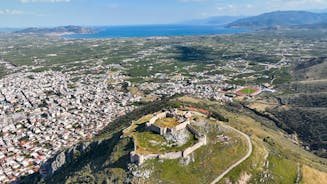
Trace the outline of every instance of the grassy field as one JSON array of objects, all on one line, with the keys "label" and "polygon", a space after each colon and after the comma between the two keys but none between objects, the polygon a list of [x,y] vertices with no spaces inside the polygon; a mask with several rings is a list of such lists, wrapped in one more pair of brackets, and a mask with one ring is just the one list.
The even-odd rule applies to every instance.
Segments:
[{"label": "grassy field", "polygon": [[256,91],[257,93],[257,89],[253,87],[245,87],[235,92],[238,94],[243,95],[250,95],[255,93]]},{"label": "grassy field", "polygon": [[168,143],[164,138],[164,137],[158,134],[150,132],[139,132],[134,134],[134,138],[135,142],[137,145],[137,152],[144,154],[158,154],[176,151],[181,151],[195,144],[196,142],[194,135],[190,133],[189,134],[190,139],[186,143],[181,146],[171,146],[171,147],[166,144]]},{"label": "grassy field", "polygon": [[243,89],[239,91],[245,94],[248,94],[249,95],[255,92],[256,90],[252,88],[243,88]]},{"label": "grassy field", "polygon": [[178,125],[177,119],[175,118],[160,118],[162,119],[158,119],[155,123],[155,125],[160,126],[158,127],[163,127],[172,128]]},{"label": "grassy field", "polygon": [[248,106],[249,108],[254,109],[258,111],[263,112],[267,109],[270,108],[274,108],[278,106],[279,104],[278,100],[275,98],[268,97],[264,96],[265,97],[257,97],[251,101],[250,100],[250,104]]},{"label": "grassy field", "polygon": [[273,178],[272,181],[274,181],[276,183],[286,184],[293,183],[296,181],[297,175],[297,165],[295,161],[293,160],[288,159],[281,156],[275,155],[271,155],[268,157],[269,163],[270,161],[269,169],[271,170]]},{"label": "grassy field", "polygon": [[302,168],[302,180],[301,184],[313,184],[311,183],[318,184],[325,184],[327,180],[327,173],[323,172],[320,171],[312,168],[306,165],[305,164]]}]

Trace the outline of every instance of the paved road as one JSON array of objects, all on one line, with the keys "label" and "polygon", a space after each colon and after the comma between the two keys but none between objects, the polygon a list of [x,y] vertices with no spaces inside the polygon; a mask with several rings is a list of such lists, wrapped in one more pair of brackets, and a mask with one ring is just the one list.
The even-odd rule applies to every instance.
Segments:
[{"label": "paved road", "polygon": [[252,153],[253,149],[250,137],[244,133],[232,127],[225,125],[222,126],[232,129],[240,134],[246,138],[248,145],[248,149],[249,147],[247,154],[241,159],[232,165],[220,175],[213,181],[212,180],[211,184],[214,184],[218,182],[233,169],[243,162],[248,158],[249,158]]}]

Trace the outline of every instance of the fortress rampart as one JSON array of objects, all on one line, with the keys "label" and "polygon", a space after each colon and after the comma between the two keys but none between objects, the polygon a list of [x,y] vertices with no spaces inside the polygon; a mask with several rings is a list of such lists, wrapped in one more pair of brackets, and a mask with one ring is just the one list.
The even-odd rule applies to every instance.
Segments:
[{"label": "fortress rampart", "polygon": [[[207,144],[207,139],[206,135],[203,135],[190,125],[190,120],[188,119],[172,128],[162,127],[157,126],[154,124],[158,119],[167,117],[168,113],[169,112],[164,112],[162,113],[157,114],[151,119],[150,119],[148,123],[146,123],[148,130],[157,133],[161,135],[174,131],[178,131],[182,130],[186,128],[189,132],[193,134],[195,138],[199,141],[198,142],[192,146],[185,149],[181,151],[171,152],[159,154],[141,154],[137,152],[137,145],[136,147],[135,142],[133,139],[134,145],[134,151],[131,152],[130,155],[131,162],[140,165],[142,165],[146,160],[151,159],[176,159],[184,157],[186,157],[202,146]],[[189,113],[187,116],[190,117]]]},{"label": "fortress rampart", "polygon": [[165,135],[167,133],[178,131],[185,129],[190,123],[189,119],[187,119],[183,122],[179,124],[172,128],[164,127],[162,127],[155,125],[155,122],[159,119],[161,119],[169,116],[173,116],[174,115],[167,112],[163,112],[158,114],[157,114],[152,118],[149,121],[146,125],[148,129],[149,130],[153,132],[157,133],[161,135]]}]

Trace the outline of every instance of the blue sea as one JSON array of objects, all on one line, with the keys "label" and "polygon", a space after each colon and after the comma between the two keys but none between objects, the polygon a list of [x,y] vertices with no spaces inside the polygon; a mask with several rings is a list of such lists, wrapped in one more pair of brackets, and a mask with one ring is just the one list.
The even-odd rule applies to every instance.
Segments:
[{"label": "blue sea", "polygon": [[67,38],[119,38],[142,37],[147,37],[168,36],[186,36],[205,35],[228,34],[235,34],[247,32],[249,31],[245,30],[225,28],[220,26],[206,25],[147,25],[143,26],[114,26],[110,27],[98,28],[100,30],[93,34],[74,34],[64,36]]}]

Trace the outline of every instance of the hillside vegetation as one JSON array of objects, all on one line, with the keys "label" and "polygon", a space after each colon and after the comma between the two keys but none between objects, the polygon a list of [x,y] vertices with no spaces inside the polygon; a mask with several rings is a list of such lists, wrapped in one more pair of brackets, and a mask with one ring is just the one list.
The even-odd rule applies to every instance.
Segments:
[{"label": "hillside vegetation", "polygon": [[298,135],[304,146],[308,146],[308,149],[312,150],[320,156],[327,157],[327,124],[326,126],[327,118],[327,95],[326,91],[327,83],[326,77],[327,63],[325,57],[319,57],[300,61],[293,66],[292,73],[293,82],[285,86],[281,87],[281,91],[288,91],[288,93],[281,93],[278,97],[280,100],[282,106],[276,108],[266,109],[280,121],[280,127],[287,131],[289,133],[295,133]]}]

